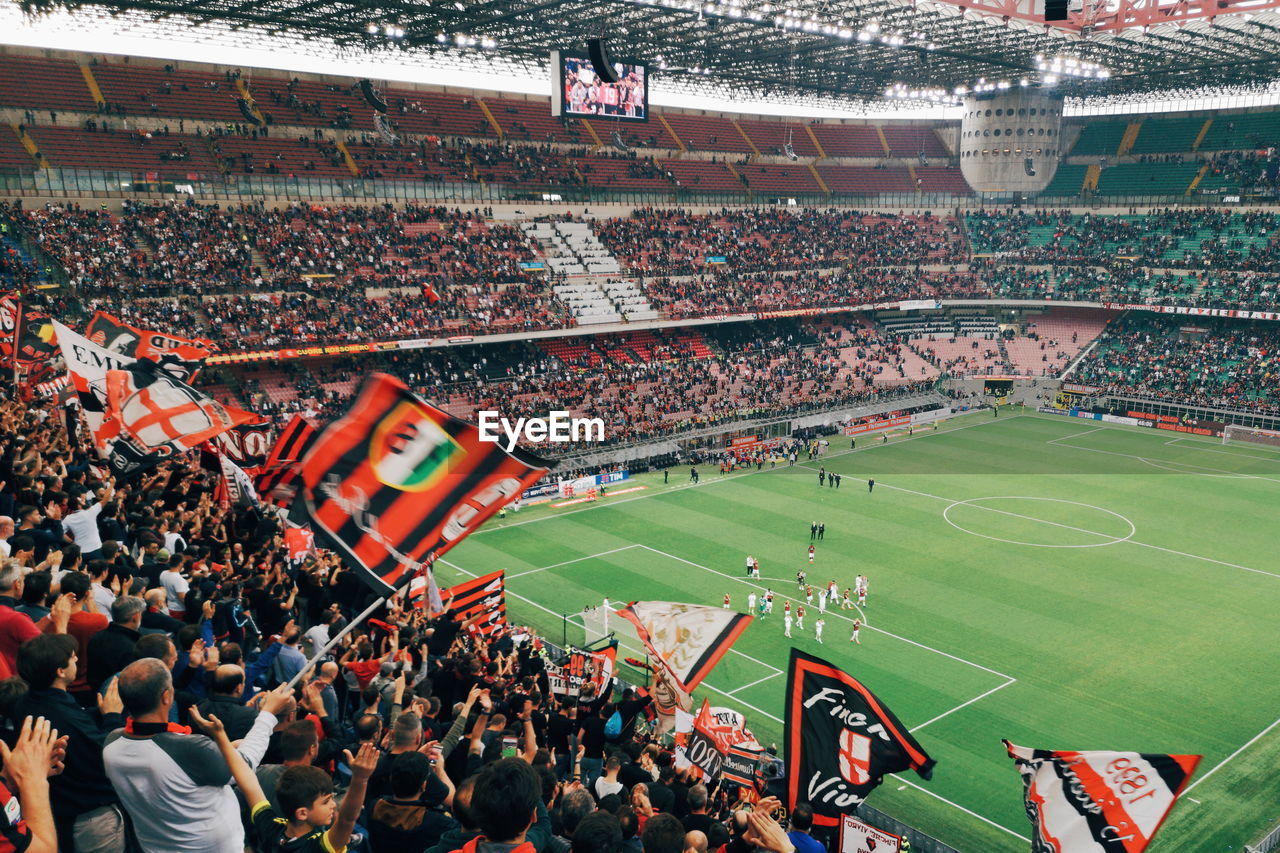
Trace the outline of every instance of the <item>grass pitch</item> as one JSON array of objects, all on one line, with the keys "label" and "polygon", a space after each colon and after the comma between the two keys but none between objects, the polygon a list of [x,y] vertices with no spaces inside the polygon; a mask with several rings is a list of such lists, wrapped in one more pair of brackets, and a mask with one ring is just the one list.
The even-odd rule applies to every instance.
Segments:
[{"label": "grass pitch", "polygon": [[[1030,828],[1022,808],[1020,780],[999,739],[1034,747],[1204,754],[1197,774],[1151,849],[1155,851],[1236,851],[1280,817],[1280,643],[1276,635],[1280,582],[1276,524],[1280,498],[1280,451],[1062,417],[986,412],[888,441],[862,437],[855,451],[837,436],[822,461],[722,476],[704,465],[700,486],[688,484],[688,468],[641,476],[629,484],[646,489],[584,506],[530,509],[490,525],[453,551],[440,569],[442,582],[505,567],[510,617],[556,640],[582,641],[582,607],[631,600],[675,600],[720,605],[726,592],[741,611],[752,588],[769,586],[780,596],[797,597],[794,572],[805,567],[816,588],[834,577],[843,590],[859,572],[869,576],[868,626],[858,647],[848,642],[853,611],[827,611],[824,645],[813,639],[814,608],[790,641],[783,637],[780,599],[772,617],[756,620],[697,692],[719,705],[738,707],[762,743],[781,742],[785,669],[791,644],[838,663],[877,692],[938,762],[931,783],[910,774],[889,778],[868,802],[963,851],[1025,851]],[[810,521],[827,524],[814,565],[806,563]],[[839,490],[817,484],[819,464],[843,476]],[[746,554],[759,558],[764,579],[752,582],[743,575]]]}]

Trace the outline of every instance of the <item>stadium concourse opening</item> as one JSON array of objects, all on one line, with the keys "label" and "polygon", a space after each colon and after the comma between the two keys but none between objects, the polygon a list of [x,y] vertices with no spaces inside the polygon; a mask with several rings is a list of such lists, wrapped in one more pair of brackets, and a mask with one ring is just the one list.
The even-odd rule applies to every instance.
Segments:
[{"label": "stadium concourse opening", "polygon": [[1280,602],[1273,530],[1280,457],[1280,0],[1093,5],[1051,22],[1004,4],[753,3],[364,4],[357,12],[321,2],[60,3],[9,5],[0,66],[0,588],[0,793],[7,802],[0,834],[16,850],[256,853],[279,849],[414,853],[782,853],[1276,850],[1280,785],[1273,619]]}]

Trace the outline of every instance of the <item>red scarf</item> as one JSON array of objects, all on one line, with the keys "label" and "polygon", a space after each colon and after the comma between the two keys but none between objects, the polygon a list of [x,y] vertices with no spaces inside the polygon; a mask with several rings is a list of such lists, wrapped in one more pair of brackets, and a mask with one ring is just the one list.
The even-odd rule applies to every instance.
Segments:
[{"label": "red scarf", "polygon": [[187,726],[182,726],[172,722],[163,723],[138,723],[130,716],[125,725],[125,734],[146,737],[165,732],[181,734],[192,734],[192,729]]}]

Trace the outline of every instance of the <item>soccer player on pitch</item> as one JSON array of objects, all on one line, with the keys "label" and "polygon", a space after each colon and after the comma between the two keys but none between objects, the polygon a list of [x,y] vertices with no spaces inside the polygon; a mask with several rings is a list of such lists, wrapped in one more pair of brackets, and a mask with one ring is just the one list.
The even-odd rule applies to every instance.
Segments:
[{"label": "soccer player on pitch", "polygon": [[855,619],[853,625],[851,641],[857,644],[860,644],[859,636],[862,625],[861,621],[859,619]]},{"label": "soccer player on pitch", "polygon": [[819,644],[823,644],[822,636],[825,625],[825,619],[819,618],[815,623],[815,638]]},{"label": "soccer player on pitch", "polygon": [[789,611],[787,611],[784,616],[784,636],[787,638],[791,638],[792,617]]},{"label": "soccer player on pitch", "polygon": [[731,605],[731,598],[730,594],[726,593],[723,599],[723,609],[730,609]]}]

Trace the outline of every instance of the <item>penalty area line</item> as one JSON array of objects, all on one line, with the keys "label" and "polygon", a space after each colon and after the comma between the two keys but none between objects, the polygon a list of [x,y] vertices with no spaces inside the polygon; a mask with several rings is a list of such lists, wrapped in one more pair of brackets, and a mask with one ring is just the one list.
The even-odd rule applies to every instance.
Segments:
[{"label": "penalty area line", "polygon": [[1023,841],[1030,843],[1031,839],[992,820],[935,793],[909,780],[898,774],[890,774],[891,777],[907,786],[919,791],[993,827]]}]

